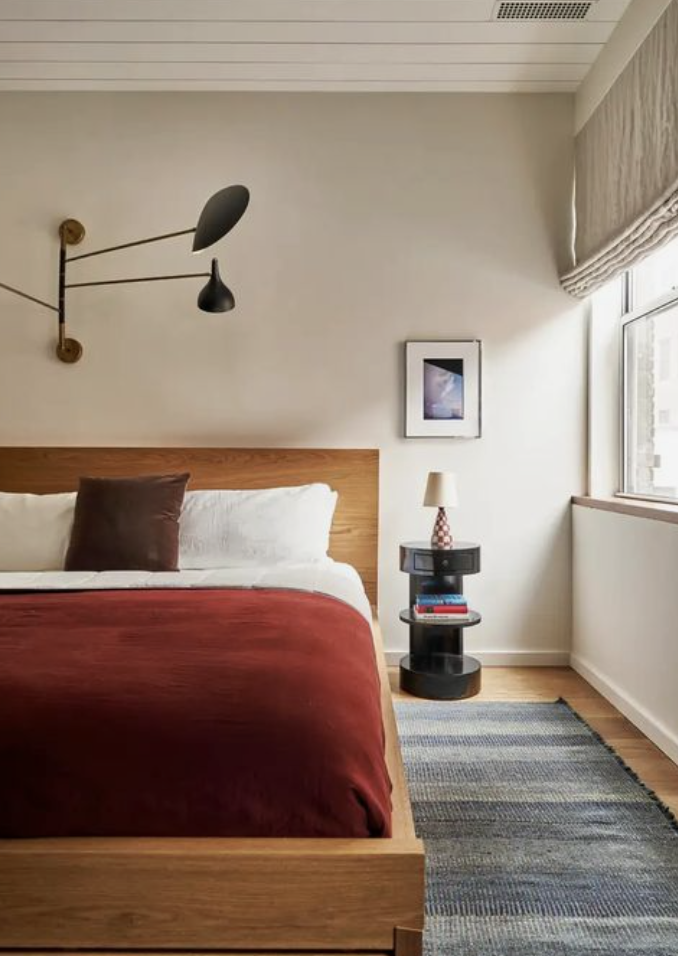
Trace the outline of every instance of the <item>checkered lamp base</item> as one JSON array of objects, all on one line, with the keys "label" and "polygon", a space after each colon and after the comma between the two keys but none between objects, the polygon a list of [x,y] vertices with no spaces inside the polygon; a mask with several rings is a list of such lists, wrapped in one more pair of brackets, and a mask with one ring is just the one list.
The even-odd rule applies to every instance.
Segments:
[{"label": "checkered lamp base", "polygon": [[439,507],[431,539],[431,549],[442,550],[449,549],[452,545],[453,541],[450,527],[447,518],[445,508]]}]

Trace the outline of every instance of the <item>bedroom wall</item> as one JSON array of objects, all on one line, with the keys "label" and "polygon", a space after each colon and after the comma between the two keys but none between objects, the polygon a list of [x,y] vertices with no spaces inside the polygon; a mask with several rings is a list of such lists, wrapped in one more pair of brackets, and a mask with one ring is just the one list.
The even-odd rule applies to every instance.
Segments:
[{"label": "bedroom wall", "polygon": [[[223,275],[236,294],[238,310],[226,316],[204,315],[194,307],[198,285],[190,282],[71,292],[70,327],[86,346],[83,362],[70,368],[52,359],[53,317],[28,303],[0,294],[0,444],[123,444],[376,446],[381,449],[381,613],[390,650],[405,648],[408,634],[396,614],[406,600],[407,578],[398,571],[398,541],[428,536],[434,514],[420,506],[428,469],[452,469],[458,474],[462,507],[451,515],[456,534],[483,544],[483,574],[466,580],[472,601],[484,614],[484,624],[469,634],[468,648],[490,652],[488,659],[547,663],[567,659],[571,614],[569,497],[584,486],[584,334],[581,308],[558,288],[557,266],[568,258],[573,101],[566,95],[237,94],[0,94],[0,218],[0,278],[50,300],[55,297],[55,228],[66,215],[85,222],[89,249],[191,226],[206,197],[226,183],[245,182],[254,195],[247,216],[218,249]],[[402,342],[430,338],[481,337],[484,345],[484,437],[479,441],[403,439]],[[72,279],[193,271],[187,243],[179,240],[73,265]]]},{"label": "bedroom wall", "polygon": [[675,569],[678,565],[678,526],[668,522],[574,506],[574,613],[572,665],[625,715],[674,760],[678,762],[678,705],[675,676],[678,671],[678,643],[676,639],[676,621],[678,617],[678,593],[675,586]]}]

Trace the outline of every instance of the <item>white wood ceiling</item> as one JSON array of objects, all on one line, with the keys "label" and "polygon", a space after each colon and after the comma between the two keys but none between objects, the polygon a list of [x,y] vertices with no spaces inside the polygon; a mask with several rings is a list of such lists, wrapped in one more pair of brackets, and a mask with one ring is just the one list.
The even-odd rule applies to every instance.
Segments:
[{"label": "white wood ceiling", "polygon": [[185,90],[518,91],[575,91],[631,0],[596,0],[584,21],[498,21],[494,18],[495,0],[0,0],[0,90]]}]

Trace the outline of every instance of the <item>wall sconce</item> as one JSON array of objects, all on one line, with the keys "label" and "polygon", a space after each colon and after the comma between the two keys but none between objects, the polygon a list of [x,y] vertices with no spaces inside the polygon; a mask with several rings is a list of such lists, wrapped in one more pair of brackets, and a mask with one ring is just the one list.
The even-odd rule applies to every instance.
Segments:
[{"label": "wall sconce", "polygon": [[247,209],[250,197],[248,189],[241,185],[232,185],[217,192],[206,203],[195,227],[130,242],[78,255],[67,255],[68,247],[80,245],[85,236],[85,227],[76,219],[67,219],[59,225],[59,240],[58,302],[55,306],[0,281],[0,288],[58,313],[58,337],[56,353],[60,360],[69,364],[77,362],[82,356],[83,348],[79,341],[66,335],[66,290],[99,286],[208,277],[209,281],[198,295],[197,304],[202,311],[214,313],[230,311],[235,305],[234,296],[221,279],[217,259],[212,259],[211,271],[180,274],[126,278],[103,281],[67,282],[67,267],[69,263],[110,253],[124,249],[174,238],[194,233],[192,252],[197,253],[212,245],[227,234],[237,223]]}]

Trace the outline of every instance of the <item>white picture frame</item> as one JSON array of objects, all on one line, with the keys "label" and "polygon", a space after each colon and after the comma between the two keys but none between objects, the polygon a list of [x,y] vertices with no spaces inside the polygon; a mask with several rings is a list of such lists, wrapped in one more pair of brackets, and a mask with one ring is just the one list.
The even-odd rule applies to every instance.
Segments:
[{"label": "white picture frame", "polygon": [[481,370],[482,344],[479,339],[438,341],[409,341],[405,343],[405,438],[481,438]]}]

